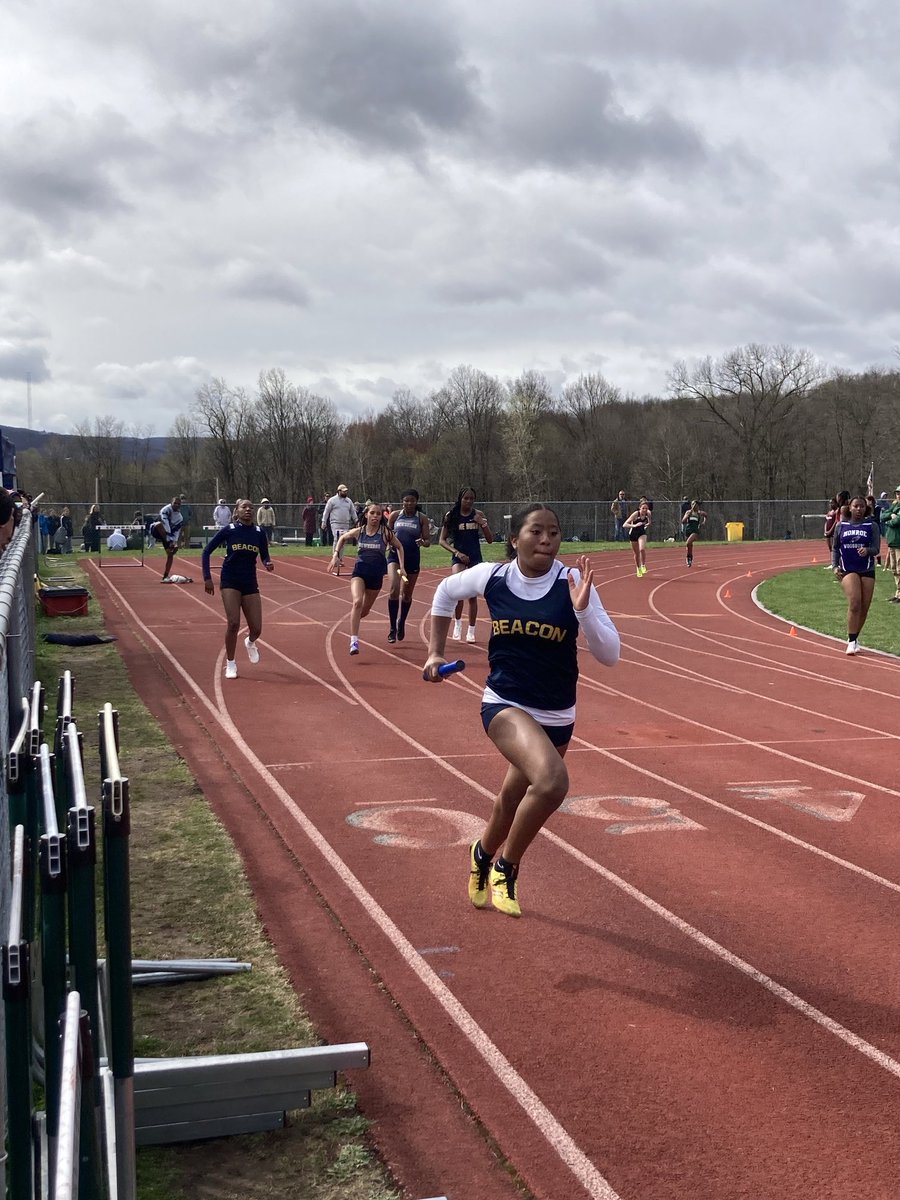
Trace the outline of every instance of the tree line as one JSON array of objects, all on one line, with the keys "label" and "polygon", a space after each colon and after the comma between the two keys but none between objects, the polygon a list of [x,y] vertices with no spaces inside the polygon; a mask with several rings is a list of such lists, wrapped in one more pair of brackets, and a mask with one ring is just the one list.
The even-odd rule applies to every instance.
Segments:
[{"label": "tree line", "polygon": [[643,493],[659,499],[823,498],[842,488],[862,488],[871,461],[877,462],[876,490],[892,490],[900,479],[900,453],[892,436],[900,393],[900,372],[877,367],[861,372],[828,371],[809,351],[793,347],[747,344],[720,357],[672,366],[667,396],[638,398],[627,394],[599,373],[584,373],[555,393],[543,374],[528,370],[509,382],[467,364],[455,367],[441,386],[422,398],[401,388],[381,410],[343,420],[332,400],[291,382],[280,367],[262,371],[254,392],[215,378],[197,391],[192,409],[175,420],[161,458],[149,455],[149,432],[106,416],[78,427],[74,436],[20,455],[20,476],[58,498],[92,498],[99,479],[100,500],[131,501],[183,491],[199,500],[214,500],[215,485],[225,498],[269,496],[276,504],[302,505],[310,493],[318,499],[346,481],[354,497],[396,500],[406,486],[415,486],[425,498],[452,498],[464,484],[475,488],[479,498],[512,500],[612,498],[621,487],[632,497]]}]

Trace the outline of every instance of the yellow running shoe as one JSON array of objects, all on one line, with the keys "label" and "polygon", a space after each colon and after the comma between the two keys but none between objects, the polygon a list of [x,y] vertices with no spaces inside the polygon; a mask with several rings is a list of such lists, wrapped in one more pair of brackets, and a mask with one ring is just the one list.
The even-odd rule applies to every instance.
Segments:
[{"label": "yellow running shoe", "polygon": [[485,859],[480,864],[476,857],[475,848],[478,842],[473,842],[470,848],[470,872],[468,884],[468,895],[473,905],[477,908],[485,907],[488,897],[488,878],[491,868],[491,859]]},{"label": "yellow running shoe", "polygon": [[507,873],[494,866],[490,871],[491,898],[493,906],[499,911],[511,916],[518,917],[522,915],[521,910],[517,897],[517,881],[518,867]]}]

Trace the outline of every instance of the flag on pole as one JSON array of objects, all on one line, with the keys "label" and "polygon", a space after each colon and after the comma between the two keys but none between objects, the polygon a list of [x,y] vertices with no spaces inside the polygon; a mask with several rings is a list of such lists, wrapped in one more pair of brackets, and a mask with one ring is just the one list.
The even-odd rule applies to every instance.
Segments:
[{"label": "flag on pole", "polygon": [[874,496],[874,462],[872,462],[866,484],[866,496]]}]

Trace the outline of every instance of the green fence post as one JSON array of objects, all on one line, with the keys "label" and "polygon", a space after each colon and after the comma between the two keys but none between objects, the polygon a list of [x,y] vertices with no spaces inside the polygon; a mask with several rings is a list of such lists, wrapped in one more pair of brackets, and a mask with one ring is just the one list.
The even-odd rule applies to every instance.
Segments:
[{"label": "green fence post", "polygon": [[107,954],[110,1038],[110,1065],[114,1079],[118,1191],[119,1200],[133,1200],[136,1193],[134,1086],[133,997],[129,841],[130,829],[129,780],[121,775],[118,759],[118,715],[108,703],[99,715],[99,740],[102,777],[104,894],[104,912]]},{"label": "green fence post", "polygon": [[24,826],[18,825],[13,834],[12,889],[7,938],[2,947],[3,996],[6,1026],[6,1070],[8,1117],[7,1137],[8,1153],[7,1192],[8,1200],[33,1200],[33,1183],[31,1133],[33,1113],[31,1059],[32,1041],[30,1003],[30,944],[23,939],[22,910],[25,889],[28,885]]},{"label": "green fence post", "polygon": [[40,838],[41,939],[40,943],[45,1041],[45,1085],[49,1160],[51,1172],[55,1168],[59,1121],[59,1091],[61,1083],[62,1040],[55,1033],[65,1010],[67,981],[66,919],[66,839],[57,826],[55,799],[53,792],[53,762],[48,746],[43,744],[37,762],[44,830]]}]

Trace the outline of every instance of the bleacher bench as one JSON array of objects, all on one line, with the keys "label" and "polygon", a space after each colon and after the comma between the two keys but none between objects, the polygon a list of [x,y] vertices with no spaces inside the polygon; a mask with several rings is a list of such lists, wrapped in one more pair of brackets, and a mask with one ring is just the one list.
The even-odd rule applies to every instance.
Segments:
[{"label": "bleacher bench", "polygon": [[335,1087],[337,1071],[370,1067],[370,1048],[363,1042],[258,1053],[136,1060],[134,1077],[136,1145],[156,1145],[274,1129],[284,1126],[286,1112],[309,1107],[311,1090]]}]

